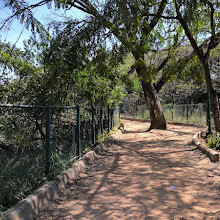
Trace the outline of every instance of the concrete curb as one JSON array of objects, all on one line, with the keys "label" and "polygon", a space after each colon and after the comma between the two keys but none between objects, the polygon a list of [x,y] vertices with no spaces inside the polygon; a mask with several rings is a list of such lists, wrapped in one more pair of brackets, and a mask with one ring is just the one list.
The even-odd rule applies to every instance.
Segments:
[{"label": "concrete curb", "polygon": [[59,192],[63,189],[65,189],[67,185],[71,180],[75,178],[87,167],[97,159],[97,155],[111,144],[113,140],[124,132],[124,127],[122,126],[121,128],[100,144],[95,147],[94,151],[91,151],[82,156],[78,161],[73,163],[72,167],[64,171],[57,176],[57,180],[48,182],[38,189],[32,194],[28,196],[24,199],[19,202],[14,206],[5,212],[4,211],[2,220],[32,220],[36,214],[40,211],[45,204],[52,200],[55,200],[58,196]]},{"label": "concrete curb", "polygon": [[209,157],[212,162],[219,162],[220,156],[218,152],[212,149],[207,147],[203,140],[201,138],[204,134],[205,131],[202,131],[198,133],[193,136],[192,143],[197,146],[198,149]]}]

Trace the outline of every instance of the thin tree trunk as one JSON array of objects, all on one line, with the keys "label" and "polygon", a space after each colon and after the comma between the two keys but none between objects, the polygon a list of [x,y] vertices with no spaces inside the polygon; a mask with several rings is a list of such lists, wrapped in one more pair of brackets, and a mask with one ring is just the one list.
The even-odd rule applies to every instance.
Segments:
[{"label": "thin tree trunk", "polygon": [[220,132],[220,115],[218,99],[217,94],[213,86],[212,80],[211,77],[209,64],[203,60],[202,64],[204,69],[205,73],[206,80],[207,90],[210,94],[211,108],[213,115],[215,127],[216,131]]},{"label": "thin tree trunk", "polygon": [[176,1],[175,0],[175,5],[177,16],[177,18],[181,24],[184,29],[185,33],[189,40],[201,63],[203,67],[205,74],[206,79],[207,91],[210,92],[211,109],[213,114],[215,126],[216,131],[220,131],[220,116],[218,98],[213,86],[210,72],[210,68],[208,62],[209,54],[210,50],[216,47],[219,43],[220,38],[219,37],[219,33],[215,34],[213,22],[214,15],[212,2],[211,5],[211,23],[212,35],[208,44],[208,48],[206,54],[204,54],[201,46],[199,47],[191,32],[187,23],[182,16],[178,5]]}]

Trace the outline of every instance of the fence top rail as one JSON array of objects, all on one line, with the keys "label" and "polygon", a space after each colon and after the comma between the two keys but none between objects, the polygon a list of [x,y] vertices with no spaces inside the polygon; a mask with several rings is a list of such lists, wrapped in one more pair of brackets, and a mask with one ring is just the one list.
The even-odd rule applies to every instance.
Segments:
[{"label": "fence top rail", "polygon": [[[67,109],[75,109],[78,107],[76,106],[50,106],[50,108],[54,108]],[[47,107],[46,105],[45,107]]]},{"label": "fence top rail", "polygon": [[[29,105],[17,104],[8,104],[0,103],[0,107],[4,107],[19,108],[48,108],[48,107],[52,109],[75,109],[78,107],[76,106],[59,106],[45,105],[41,105],[43,106],[39,105],[40,106],[36,105],[37,106],[33,105]],[[88,107],[81,107],[79,108],[84,109],[90,111],[91,111],[92,107],[92,106]],[[99,108],[104,110],[108,108],[107,106],[102,106],[104,107],[99,106],[98,107]],[[111,107],[111,109],[116,109],[119,107]],[[98,108],[96,107],[98,106],[93,106],[96,108]]]},{"label": "fence top rail", "polygon": [[202,105],[206,105],[206,103],[198,103],[196,104],[177,104],[171,105],[173,104],[169,105],[161,105],[164,107],[169,107],[182,106],[195,106]]},{"label": "fence top rail", "polygon": [[0,107],[4,107],[19,108],[46,108],[46,106],[39,106],[27,105],[13,104],[6,104],[0,103]]},{"label": "fence top rail", "polygon": [[47,107],[51,108],[55,108],[66,109],[74,109],[77,107],[75,106],[52,106],[48,105],[42,106],[26,105],[14,104],[6,104],[0,103],[0,107],[4,107],[19,108],[49,108]]}]

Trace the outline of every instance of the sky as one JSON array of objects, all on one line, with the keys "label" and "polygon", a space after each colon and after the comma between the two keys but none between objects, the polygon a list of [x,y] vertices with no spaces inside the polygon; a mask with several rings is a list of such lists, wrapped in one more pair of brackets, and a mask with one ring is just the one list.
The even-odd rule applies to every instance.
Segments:
[{"label": "sky", "polygon": [[[31,31],[24,28],[24,27],[20,22],[19,20],[14,20],[12,24],[9,29],[6,29],[0,30],[0,38],[2,42],[9,42],[13,44],[16,42],[16,46],[22,48],[23,46],[23,41],[28,39],[31,35]],[[50,19],[57,20],[58,20],[58,15],[62,14],[63,15],[64,14],[68,16],[73,16],[71,17],[76,18],[83,19],[86,15],[86,14],[77,9],[72,9],[65,12],[63,9],[50,9],[45,5],[34,9],[33,12],[34,16],[44,25],[47,26],[47,23],[48,25]],[[12,11],[7,8],[5,8],[2,1],[0,1],[0,24],[5,19],[10,16],[12,15]]]}]

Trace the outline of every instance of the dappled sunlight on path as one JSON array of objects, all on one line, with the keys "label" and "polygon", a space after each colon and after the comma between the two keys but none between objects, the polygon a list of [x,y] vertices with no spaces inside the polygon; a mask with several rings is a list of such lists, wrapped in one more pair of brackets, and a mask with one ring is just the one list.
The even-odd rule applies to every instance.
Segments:
[{"label": "dappled sunlight on path", "polygon": [[168,130],[153,130],[146,132],[147,128],[150,124],[146,123],[124,120],[125,128],[125,133],[115,140],[112,147],[102,156],[76,180],[71,183],[68,189],[63,191],[59,199],[55,202],[49,204],[39,215],[36,219],[128,219],[220,219],[220,184],[213,178],[220,175],[219,163],[212,163],[191,144],[193,134],[199,131],[199,128],[168,125]]}]

